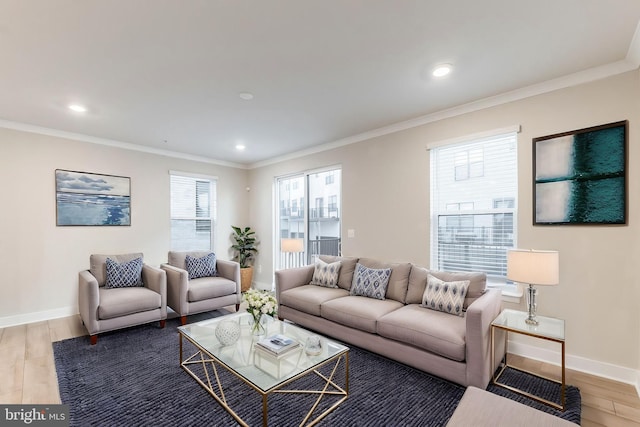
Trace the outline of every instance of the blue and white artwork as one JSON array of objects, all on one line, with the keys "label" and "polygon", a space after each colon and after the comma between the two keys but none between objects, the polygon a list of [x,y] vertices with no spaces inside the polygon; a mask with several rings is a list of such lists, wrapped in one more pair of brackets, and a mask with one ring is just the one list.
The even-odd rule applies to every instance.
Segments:
[{"label": "blue and white artwork", "polygon": [[130,179],[125,177],[61,170],[56,170],[56,191],[57,213],[57,226],[127,226],[131,225],[130,212]]},{"label": "blue and white artwork", "polygon": [[534,224],[626,224],[626,167],[627,121],[534,139],[534,203]]}]

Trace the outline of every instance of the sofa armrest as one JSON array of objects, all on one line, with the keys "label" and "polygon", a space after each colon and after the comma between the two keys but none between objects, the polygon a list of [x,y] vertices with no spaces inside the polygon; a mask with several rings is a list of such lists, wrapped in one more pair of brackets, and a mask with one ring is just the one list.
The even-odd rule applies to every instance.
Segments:
[{"label": "sofa armrest", "polygon": [[166,275],[167,291],[167,305],[179,314],[187,316],[188,312],[188,305],[187,298],[188,284],[189,280],[187,271],[169,264],[162,264],[161,269],[165,271]]},{"label": "sofa armrest", "polygon": [[468,307],[466,314],[466,351],[467,373],[467,384],[475,386],[479,388],[485,389],[489,382],[492,374],[491,372],[490,347],[491,342],[490,337],[491,322],[498,316],[501,310],[502,298],[500,290],[490,289]]},{"label": "sofa armrest", "polygon": [[167,318],[167,281],[166,272],[159,268],[153,267],[147,264],[143,264],[142,273],[142,278],[144,286],[153,291],[161,295],[161,321]]},{"label": "sofa armrest", "polygon": [[241,291],[240,264],[234,261],[218,260],[216,262],[216,269],[219,276],[234,281],[236,284],[237,303],[240,303],[242,298]]},{"label": "sofa armrest", "polygon": [[314,265],[303,266],[303,267],[280,270],[275,272],[275,283],[276,297],[277,301],[280,301],[280,294],[282,292],[295,287],[309,284],[313,276],[314,269]]},{"label": "sofa armrest", "polygon": [[80,316],[90,335],[93,335],[99,332],[98,318],[99,296],[99,288],[97,280],[88,270],[79,272],[79,286],[78,301]]}]

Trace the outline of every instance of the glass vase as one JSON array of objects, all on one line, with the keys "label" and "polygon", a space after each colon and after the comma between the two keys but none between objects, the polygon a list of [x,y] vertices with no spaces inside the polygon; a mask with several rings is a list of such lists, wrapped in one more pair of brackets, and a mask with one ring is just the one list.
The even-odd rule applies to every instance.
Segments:
[{"label": "glass vase", "polygon": [[254,336],[258,337],[266,335],[267,316],[263,314],[256,315],[258,316],[253,316],[252,333]]}]

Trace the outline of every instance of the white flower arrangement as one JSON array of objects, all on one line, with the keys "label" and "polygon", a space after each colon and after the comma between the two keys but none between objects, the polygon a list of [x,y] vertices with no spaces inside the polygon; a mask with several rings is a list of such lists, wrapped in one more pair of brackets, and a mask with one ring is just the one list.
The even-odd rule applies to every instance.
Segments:
[{"label": "white flower arrangement", "polygon": [[277,314],[277,301],[274,296],[267,292],[253,289],[250,289],[243,294],[244,299],[248,304],[247,311],[251,314],[256,322],[258,322],[262,314],[264,314],[272,317]]}]

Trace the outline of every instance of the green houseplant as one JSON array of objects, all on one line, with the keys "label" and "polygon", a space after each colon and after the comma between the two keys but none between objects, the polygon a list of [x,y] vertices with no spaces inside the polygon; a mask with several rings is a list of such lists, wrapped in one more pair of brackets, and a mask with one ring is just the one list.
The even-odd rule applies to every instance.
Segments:
[{"label": "green houseplant", "polygon": [[234,243],[231,247],[235,254],[233,259],[239,263],[241,268],[241,289],[243,293],[251,287],[253,272],[252,262],[257,251],[257,241],[255,237],[255,232],[249,227],[242,228],[234,226],[231,226],[234,232],[232,236]]}]

